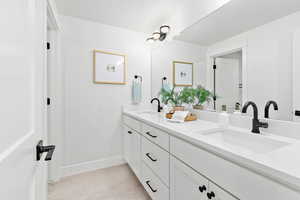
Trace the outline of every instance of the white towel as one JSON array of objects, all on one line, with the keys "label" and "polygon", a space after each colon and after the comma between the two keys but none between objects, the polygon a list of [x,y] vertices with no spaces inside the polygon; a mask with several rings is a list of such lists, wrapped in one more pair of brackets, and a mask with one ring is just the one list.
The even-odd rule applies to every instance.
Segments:
[{"label": "white towel", "polygon": [[132,85],[132,100],[133,104],[137,104],[141,103],[142,97],[142,88],[141,81],[138,79],[134,79]]},{"label": "white towel", "polygon": [[167,121],[179,123],[183,123],[184,122],[186,117],[188,116],[189,112],[190,111],[175,111],[175,112],[172,117],[171,119],[167,119]]}]

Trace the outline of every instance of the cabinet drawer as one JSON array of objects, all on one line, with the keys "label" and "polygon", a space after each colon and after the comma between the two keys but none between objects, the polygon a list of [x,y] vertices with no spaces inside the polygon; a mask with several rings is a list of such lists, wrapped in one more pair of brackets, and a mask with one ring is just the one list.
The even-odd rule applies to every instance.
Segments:
[{"label": "cabinet drawer", "polygon": [[150,196],[152,200],[169,200],[169,190],[161,181],[151,170],[150,168],[143,163],[142,166],[142,183],[144,187]]},{"label": "cabinet drawer", "polygon": [[125,115],[123,115],[123,123],[130,128],[136,131],[141,132],[141,123],[139,121]]},{"label": "cabinet drawer", "polygon": [[156,128],[150,126],[146,124],[142,124],[142,134],[151,141],[155,143],[166,150],[169,151],[169,137],[168,133],[162,131]]},{"label": "cabinet drawer", "polygon": [[209,181],[205,178],[183,163],[172,156],[170,158],[170,199],[173,200],[185,200],[183,199],[192,200],[207,200],[207,194],[209,186]]},{"label": "cabinet drawer", "polygon": [[152,143],[147,139],[144,137],[142,137],[142,158],[143,160],[162,181],[168,186],[169,184],[169,153],[164,150],[158,146]]}]

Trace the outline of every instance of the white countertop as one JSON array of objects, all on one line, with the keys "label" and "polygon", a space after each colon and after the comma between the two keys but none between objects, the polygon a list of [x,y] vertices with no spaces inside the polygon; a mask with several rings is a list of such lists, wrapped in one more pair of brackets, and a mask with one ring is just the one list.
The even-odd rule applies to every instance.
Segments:
[{"label": "white countertop", "polygon": [[206,136],[208,133],[221,132],[225,130],[220,128],[218,123],[201,120],[191,122],[179,123],[172,123],[167,121],[161,114],[153,115],[142,114],[138,111],[133,111],[124,109],[123,114],[131,117],[162,130],[175,137],[180,138],[192,144],[208,151],[216,155],[253,171],[283,184],[293,189],[300,191],[300,141],[293,139],[264,133],[259,135],[253,134],[248,130],[232,127],[227,128],[231,131],[236,131],[243,132],[240,134],[251,134],[251,138],[262,137],[276,141],[284,142],[289,144],[269,152],[252,154],[237,148],[233,148],[233,146],[225,145],[217,140],[212,139]]}]

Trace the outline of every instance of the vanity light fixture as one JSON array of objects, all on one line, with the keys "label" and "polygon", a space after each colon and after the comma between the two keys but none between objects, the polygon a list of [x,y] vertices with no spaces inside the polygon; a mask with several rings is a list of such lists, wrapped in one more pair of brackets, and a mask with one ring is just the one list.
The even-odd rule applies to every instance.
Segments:
[{"label": "vanity light fixture", "polygon": [[160,32],[163,33],[167,34],[170,30],[170,26],[166,25],[164,25],[160,27]]},{"label": "vanity light fixture", "polygon": [[147,41],[149,43],[153,43],[155,41],[164,41],[166,39],[167,35],[170,31],[170,26],[166,25],[162,25],[159,30],[160,31],[157,31],[153,32],[151,37],[147,38],[146,42]]},{"label": "vanity light fixture", "polygon": [[161,34],[160,33],[159,31],[155,31],[152,35],[153,39],[155,40],[159,39]]}]

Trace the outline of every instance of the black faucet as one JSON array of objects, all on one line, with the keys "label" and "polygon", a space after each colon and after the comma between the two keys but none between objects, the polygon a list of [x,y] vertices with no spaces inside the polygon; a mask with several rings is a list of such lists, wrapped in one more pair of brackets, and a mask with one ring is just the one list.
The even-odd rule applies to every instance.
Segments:
[{"label": "black faucet", "polygon": [[268,101],[265,107],[265,116],[264,114],[265,118],[269,118],[269,109],[272,104],[274,109],[274,110],[278,111],[278,106],[276,102],[272,100]]},{"label": "black faucet", "polygon": [[151,101],[151,105],[155,99],[158,103],[158,112],[161,112],[162,108],[160,102],[161,101],[157,98],[153,98]]},{"label": "black faucet", "polygon": [[260,132],[259,128],[261,127],[264,128],[268,128],[268,123],[260,122],[258,118],[258,111],[257,107],[255,103],[251,101],[247,101],[249,102],[246,102],[242,109],[242,113],[246,113],[247,112],[247,108],[251,105],[253,108],[254,116],[253,114],[252,127],[252,132],[257,134],[261,133]]}]

